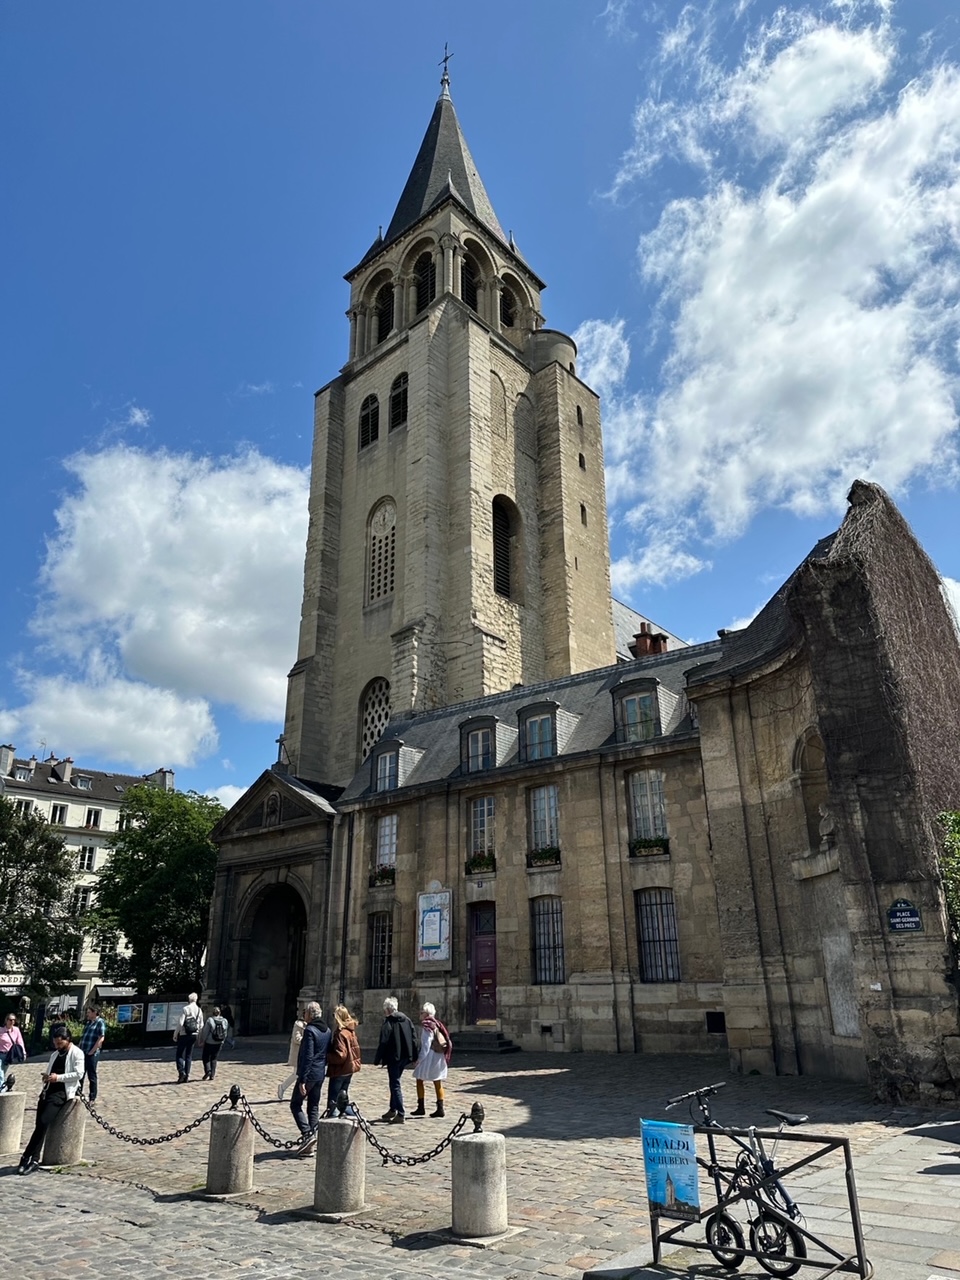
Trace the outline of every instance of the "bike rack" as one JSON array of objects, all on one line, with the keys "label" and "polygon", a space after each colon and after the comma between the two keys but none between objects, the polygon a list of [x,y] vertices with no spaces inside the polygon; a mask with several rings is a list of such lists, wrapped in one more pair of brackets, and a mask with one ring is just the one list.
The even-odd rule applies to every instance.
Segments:
[{"label": "bike rack", "polygon": [[[844,1273],[871,1280],[875,1272],[866,1257],[849,1138],[774,1130],[692,1125],[693,1134],[707,1136],[710,1158],[696,1157],[697,1165],[708,1173],[712,1185],[715,1175],[729,1190],[706,1209],[701,1208],[697,1220],[676,1222],[668,1230],[660,1231],[661,1215],[650,1212],[654,1264],[660,1262],[662,1242],[671,1241],[690,1249],[712,1252],[709,1241],[680,1238],[683,1232],[740,1202],[757,1202],[757,1192],[777,1180],[785,1180],[793,1173],[838,1150],[843,1153],[845,1181],[855,1250],[853,1254],[845,1255],[773,1205],[763,1201],[764,1213],[789,1225],[802,1237],[827,1255],[826,1259],[792,1257],[797,1267],[815,1267],[823,1278]],[[816,1150],[786,1165],[742,1190],[730,1189],[735,1177],[734,1168],[718,1161],[715,1139],[727,1136],[749,1139],[753,1134],[765,1141],[816,1144]],[[773,1255],[752,1250],[745,1240],[742,1250],[739,1245],[729,1251],[757,1261],[763,1266],[765,1258],[782,1266],[786,1260],[782,1254]]]}]

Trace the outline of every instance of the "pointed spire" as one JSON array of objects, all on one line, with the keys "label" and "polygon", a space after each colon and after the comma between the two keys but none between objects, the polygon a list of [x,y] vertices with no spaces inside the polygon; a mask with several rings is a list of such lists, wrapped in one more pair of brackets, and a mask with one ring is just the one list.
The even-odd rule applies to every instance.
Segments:
[{"label": "pointed spire", "polygon": [[502,241],[506,239],[476,167],[459,124],[449,91],[450,82],[447,65],[451,56],[445,48],[441,91],[415,161],[385,236],[385,243],[392,242],[436,204],[445,187],[480,221]]}]

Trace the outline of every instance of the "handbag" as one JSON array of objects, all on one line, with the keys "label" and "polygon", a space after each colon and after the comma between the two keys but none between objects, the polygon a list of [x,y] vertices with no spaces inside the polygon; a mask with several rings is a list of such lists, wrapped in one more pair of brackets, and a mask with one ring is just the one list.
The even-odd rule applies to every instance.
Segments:
[{"label": "handbag", "polygon": [[447,1040],[441,1031],[436,1030],[433,1035],[430,1046],[431,1051],[444,1054],[448,1046]]},{"label": "handbag", "polygon": [[12,1041],[7,1054],[7,1065],[18,1065],[26,1062],[26,1055],[24,1047],[20,1041]]}]

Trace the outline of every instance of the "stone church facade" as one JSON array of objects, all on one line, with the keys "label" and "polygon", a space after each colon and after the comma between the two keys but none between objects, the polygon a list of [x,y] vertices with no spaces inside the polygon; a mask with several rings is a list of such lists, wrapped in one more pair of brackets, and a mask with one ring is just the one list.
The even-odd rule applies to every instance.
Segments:
[{"label": "stone church facade", "polygon": [[748,627],[691,647],[611,599],[599,400],[577,376],[575,343],[543,324],[540,281],[498,221],[461,132],[446,81],[391,223],[351,273],[349,361],[317,395],[302,621],[279,756],[216,829],[220,858],[208,953],[208,990],[239,1007],[247,1032],[285,1030],[299,997],[346,1001],[372,1030],[388,993],[411,1011],[431,999],[450,1027],[504,1035],[526,1049],[701,1053],[725,1047],[735,1068],[867,1079],[882,1093],[910,1097],[954,1096],[960,1077],[960,1042],[954,960],[937,866],[937,812],[960,804],[960,770],[952,730],[960,713],[960,651],[935,570],[882,490],[857,482],[841,529],[820,543]]}]

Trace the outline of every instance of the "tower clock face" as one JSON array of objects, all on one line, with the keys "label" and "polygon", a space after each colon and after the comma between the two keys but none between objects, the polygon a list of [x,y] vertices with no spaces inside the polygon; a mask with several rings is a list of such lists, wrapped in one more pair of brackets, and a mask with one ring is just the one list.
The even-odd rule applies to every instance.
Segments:
[{"label": "tower clock face", "polygon": [[390,528],[394,526],[396,517],[395,506],[391,503],[383,503],[374,514],[371,521],[373,532],[377,534],[381,534],[385,532]]}]

